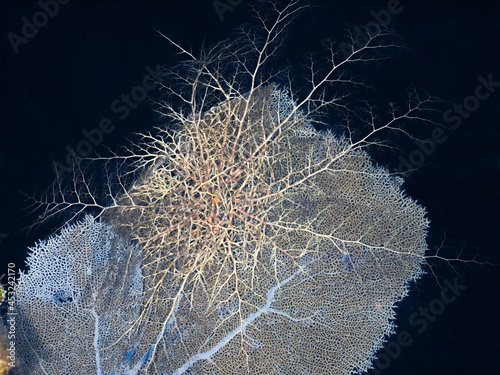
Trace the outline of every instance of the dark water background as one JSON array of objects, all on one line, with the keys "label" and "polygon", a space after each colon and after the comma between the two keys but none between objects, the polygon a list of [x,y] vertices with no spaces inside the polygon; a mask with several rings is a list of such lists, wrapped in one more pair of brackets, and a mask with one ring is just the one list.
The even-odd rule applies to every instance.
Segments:
[{"label": "dark water background", "polygon": [[[68,146],[75,148],[85,138],[81,131],[97,128],[102,118],[111,118],[116,128],[103,138],[96,150],[102,153],[104,146],[115,149],[134,137],[133,132],[151,129],[156,119],[148,99],[141,102],[122,120],[109,108],[112,102],[142,83],[147,67],[170,66],[182,60],[175,49],[156,33],[157,29],[189,49],[198,51],[202,44],[211,45],[230,36],[233,28],[253,20],[243,2],[219,17],[212,1],[71,1],[66,3],[15,52],[8,38],[9,32],[22,36],[23,16],[31,21],[42,8],[36,1],[3,1],[0,6],[0,274],[5,273],[10,261],[22,268],[27,247],[47,236],[57,223],[43,225],[35,231],[21,231],[36,219],[37,214],[27,214],[23,193],[37,196],[54,180],[52,161],[64,162]],[[388,102],[404,103],[412,85],[448,101],[437,115],[448,129],[453,123],[444,123],[441,115],[454,104],[477,103],[477,107],[462,116],[459,126],[445,131],[447,139],[425,157],[421,166],[405,182],[406,191],[428,209],[431,222],[430,248],[437,249],[444,238],[443,255],[494,263],[500,264],[498,245],[500,241],[500,87],[493,88],[488,99],[475,101],[471,98],[480,82],[479,75],[500,83],[500,1],[405,1],[394,7],[399,12],[391,15],[389,23],[408,49],[393,51],[393,58],[360,70],[365,80],[376,89],[369,97],[384,112]],[[500,374],[500,327],[498,323],[500,268],[475,266],[459,262],[432,262],[433,267],[419,284],[411,286],[411,295],[399,307],[398,332],[407,332],[409,346],[403,347],[392,336],[387,347],[393,354],[382,352],[386,362],[378,364],[382,374]],[[290,29],[282,58],[298,67],[308,51],[320,52],[323,39],[345,40],[345,26],[362,27],[374,20],[374,14],[386,14],[393,1],[313,1]],[[398,157],[408,158],[419,147],[410,141],[399,152],[383,153],[373,150],[374,159],[392,169],[399,165]],[[444,302],[441,294],[457,276],[462,289],[453,301]],[[429,138],[435,126],[409,129],[421,139]],[[422,308],[430,308],[431,313],[425,318]],[[302,71],[298,68],[291,72],[299,76]],[[37,21],[44,24],[43,14]]]}]

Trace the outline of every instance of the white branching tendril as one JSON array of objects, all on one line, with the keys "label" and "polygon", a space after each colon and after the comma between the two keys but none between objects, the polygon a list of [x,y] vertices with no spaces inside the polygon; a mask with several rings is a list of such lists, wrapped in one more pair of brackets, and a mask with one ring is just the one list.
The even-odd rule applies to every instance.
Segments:
[{"label": "white branching tendril", "polygon": [[[98,218],[112,225],[117,235],[140,248],[143,282],[140,313],[116,341],[135,340],[127,374],[151,374],[324,373],[347,374],[368,369],[385,336],[393,332],[394,304],[406,295],[408,282],[419,277],[427,246],[425,240],[428,223],[424,209],[402,193],[401,180],[373,164],[365,150],[371,146],[387,146],[378,140],[382,133],[398,132],[412,139],[403,126],[410,122],[434,123],[429,115],[438,99],[415,89],[400,111],[392,107],[387,121],[382,121],[367,102],[363,108],[348,105],[356,86],[365,86],[348,75],[349,67],[381,60],[395,47],[391,30],[382,29],[361,46],[351,40],[352,49],[344,55],[332,44],[327,45],[327,60],[310,59],[308,81],[298,87],[290,77],[271,68],[270,60],[279,52],[284,31],[303,8],[297,0],[286,6],[256,13],[262,32],[259,36],[244,28],[235,42],[220,44],[197,56],[162,34],[187,59],[179,70],[165,71],[166,81],[159,82],[166,99],[158,102],[156,110],[176,128],[159,127],[152,133],[140,134],[140,140],[124,153],[75,163],[70,188],[58,179],[42,201],[44,221],[66,211],[70,222],[89,210]],[[332,109],[346,116],[344,135],[316,131],[315,126]],[[103,161],[109,180],[100,199],[92,179],[84,170],[84,165]],[[107,368],[105,347],[100,349],[101,368]],[[361,123],[367,132],[355,131]]]}]

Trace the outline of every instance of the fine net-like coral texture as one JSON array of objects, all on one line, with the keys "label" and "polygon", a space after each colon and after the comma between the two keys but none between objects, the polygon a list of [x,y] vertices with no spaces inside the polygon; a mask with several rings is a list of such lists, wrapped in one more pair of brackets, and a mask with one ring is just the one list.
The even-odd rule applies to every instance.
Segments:
[{"label": "fine net-like coral texture", "polygon": [[367,368],[386,335],[393,332],[394,304],[406,294],[408,282],[419,276],[426,247],[427,220],[423,209],[403,193],[400,180],[371,162],[366,152],[354,148],[348,140],[330,133],[316,131],[300,111],[293,111],[294,103],[286,92],[273,85],[257,89],[251,97],[226,101],[176,133],[170,143],[160,136],[143,146],[147,156],[156,155],[162,159],[147,171],[118,206],[110,211],[118,224],[128,228],[131,238],[144,246],[147,297],[141,321],[159,321],[156,327],[147,329],[155,343],[155,367],[160,374],[229,374],[320,374],[325,373],[346,374]]}]

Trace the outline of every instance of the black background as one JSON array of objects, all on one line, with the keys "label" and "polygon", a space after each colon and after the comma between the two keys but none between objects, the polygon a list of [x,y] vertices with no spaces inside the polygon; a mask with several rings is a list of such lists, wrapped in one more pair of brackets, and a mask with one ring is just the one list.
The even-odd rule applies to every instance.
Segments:
[{"label": "black background", "polygon": [[[23,269],[27,247],[50,234],[58,223],[50,223],[34,231],[22,230],[36,220],[37,214],[29,214],[23,193],[38,196],[54,179],[51,161],[65,162],[67,144],[73,148],[83,139],[82,130],[96,128],[103,117],[115,119],[116,129],[105,137],[97,152],[104,146],[114,149],[132,139],[135,131],[152,129],[156,119],[148,100],[143,101],[121,122],[110,109],[111,102],[141,83],[147,66],[154,68],[159,64],[171,66],[181,60],[175,48],[157,34],[156,29],[188,48],[198,52],[203,43],[208,46],[230,37],[232,28],[253,21],[244,1],[219,17],[211,1],[85,1],[71,0],[60,8],[37,33],[15,52],[7,37],[9,33],[21,34],[23,16],[31,19],[41,8],[36,1],[3,1],[0,5],[0,235],[0,274],[5,273],[9,262]],[[366,68],[364,80],[376,89],[373,99],[375,103],[404,102],[413,84],[447,101],[441,112],[474,94],[480,75],[500,82],[500,1],[402,1],[399,6],[400,13],[391,17],[389,26],[394,29],[407,49],[394,51],[394,58]],[[459,262],[432,261],[427,275],[410,289],[410,296],[399,306],[398,331],[407,331],[413,343],[402,349],[381,373],[386,374],[500,374],[500,334],[497,319],[500,308],[499,267]],[[405,191],[427,208],[431,222],[430,249],[435,252],[444,238],[443,256],[500,264],[498,245],[500,238],[499,197],[500,157],[500,89],[496,89],[456,130],[446,129],[447,138],[405,182]],[[293,65],[301,64],[307,51],[320,52],[324,39],[345,40],[345,26],[363,26],[374,19],[372,13],[387,10],[388,1],[312,1],[289,30],[282,56]],[[441,292],[456,276],[466,287],[421,334],[407,319],[411,314],[436,302]],[[406,143],[401,152],[385,154],[374,150],[374,159],[392,169],[397,167],[397,156],[407,157],[417,146]],[[409,129],[422,138],[430,136],[431,128]]]}]

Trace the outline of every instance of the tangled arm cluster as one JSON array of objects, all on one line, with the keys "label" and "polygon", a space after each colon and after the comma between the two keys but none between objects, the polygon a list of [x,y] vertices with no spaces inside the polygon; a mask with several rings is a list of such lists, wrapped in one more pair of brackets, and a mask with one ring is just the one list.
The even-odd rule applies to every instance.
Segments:
[{"label": "tangled arm cluster", "polygon": [[[382,32],[341,62],[332,57],[330,69],[321,76],[312,69],[311,90],[301,102],[291,98],[291,92],[262,77],[262,68],[274,49],[277,36],[297,11],[296,4],[281,11],[275,9],[276,18],[269,26],[262,18],[266,34],[262,40],[250,39],[255,59],[245,58],[250,52],[240,48],[240,54],[228,53],[236,70],[230,78],[221,66],[219,50],[203,60],[194,59],[186,79],[186,89],[174,93],[185,104],[178,111],[163,103],[163,110],[179,125],[176,131],[161,128],[156,135],[146,135],[132,155],[117,159],[130,162],[138,178],[111,193],[112,204],[98,204],[83,176],[79,182],[85,191],[76,190],[69,194],[53,195],[45,213],[79,207],[100,207],[100,215],[71,223],[58,235],[36,245],[29,260],[30,272],[21,276],[18,289],[18,307],[25,329],[20,329],[20,364],[29,374],[306,374],[349,374],[367,370],[386,336],[393,332],[394,304],[406,295],[408,283],[420,275],[426,248],[427,221],[424,209],[403,194],[400,178],[373,164],[364,148],[371,143],[369,137],[403,119],[411,119],[421,108],[421,101],[382,126],[373,123],[371,132],[358,140],[315,130],[313,110],[330,104],[318,90],[324,83],[345,83],[339,70],[344,64],[368,60],[365,54],[380,46],[376,42]],[[78,354],[69,358],[68,347]]]}]

